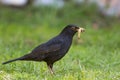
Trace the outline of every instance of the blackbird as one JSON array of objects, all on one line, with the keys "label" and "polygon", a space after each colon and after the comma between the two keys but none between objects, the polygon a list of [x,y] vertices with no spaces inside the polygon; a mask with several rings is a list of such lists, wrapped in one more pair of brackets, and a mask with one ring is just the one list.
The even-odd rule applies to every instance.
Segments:
[{"label": "blackbird", "polygon": [[[53,69],[53,64],[57,61],[61,59],[61,58],[65,56],[65,55],[68,51],[71,45],[74,34],[79,31],[80,27],[76,26],[77,25],[69,24],[71,25],[67,25],[60,33],[60,34],[53,38],[49,40],[49,41],[38,46],[29,53],[21,57],[11,60],[8,61],[1,64],[5,64],[15,61],[19,60],[23,61],[21,60],[30,61],[40,61],[38,62],[42,61],[46,62],[49,69],[52,74],[54,73],[52,67]],[[81,32],[82,32],[85,30],[82,28]]]}]

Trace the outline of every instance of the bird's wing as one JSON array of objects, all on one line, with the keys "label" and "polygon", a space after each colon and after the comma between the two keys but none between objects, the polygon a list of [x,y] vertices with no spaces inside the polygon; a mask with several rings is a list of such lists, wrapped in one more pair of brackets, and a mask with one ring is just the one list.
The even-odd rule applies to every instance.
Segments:
[{"label": "bird's wing", "polygon": [[61,49],[61,44],[62,46],[61,42],[55,42],[53,43],[46,43],[42,44],[34,49],[32,52],[33,53],[39,54],[48,53],[54,52]]}]

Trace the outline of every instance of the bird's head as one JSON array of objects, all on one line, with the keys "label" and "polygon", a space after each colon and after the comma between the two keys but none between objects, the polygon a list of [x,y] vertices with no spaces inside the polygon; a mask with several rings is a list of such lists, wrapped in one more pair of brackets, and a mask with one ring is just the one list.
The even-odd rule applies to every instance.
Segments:
[{"label": "bird's head", "polygon": [[62,33],[74,35],[77,31],[80,38],[80,33],[85,31],[85,29],[72,24],[69,24],[71,25],[67,25],[63,30]]}]

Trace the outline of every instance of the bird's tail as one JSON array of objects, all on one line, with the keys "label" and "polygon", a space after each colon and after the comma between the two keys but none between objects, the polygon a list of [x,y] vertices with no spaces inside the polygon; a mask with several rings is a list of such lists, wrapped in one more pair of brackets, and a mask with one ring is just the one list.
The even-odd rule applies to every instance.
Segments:
[{"label": "bird's tail", "polygon": [[31,60],[31,55],[29,54],[27,54],[23,56],[22,57],[10,60],[2,63],[2,64],[6,64],[19,60]]},{"label": "bird's tail", "polygon": [[17,59],[10,60],[2,63],[2,64],[6,64],[19,60],[19,58],[15,58]]}]

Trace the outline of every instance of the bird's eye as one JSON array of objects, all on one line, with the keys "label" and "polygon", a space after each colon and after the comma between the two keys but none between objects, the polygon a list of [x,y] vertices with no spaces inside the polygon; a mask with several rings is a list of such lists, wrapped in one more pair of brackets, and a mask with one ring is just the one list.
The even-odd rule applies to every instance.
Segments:
[{"label": "bird's eye", "polygon": [[71,29],[74,31],[76,31],[80,28],[76,27],[71,27]]},{"label": "bird's eye", "polygon": [[72,31],[73,30],[77,29],[75,27],[71,27]]}]

